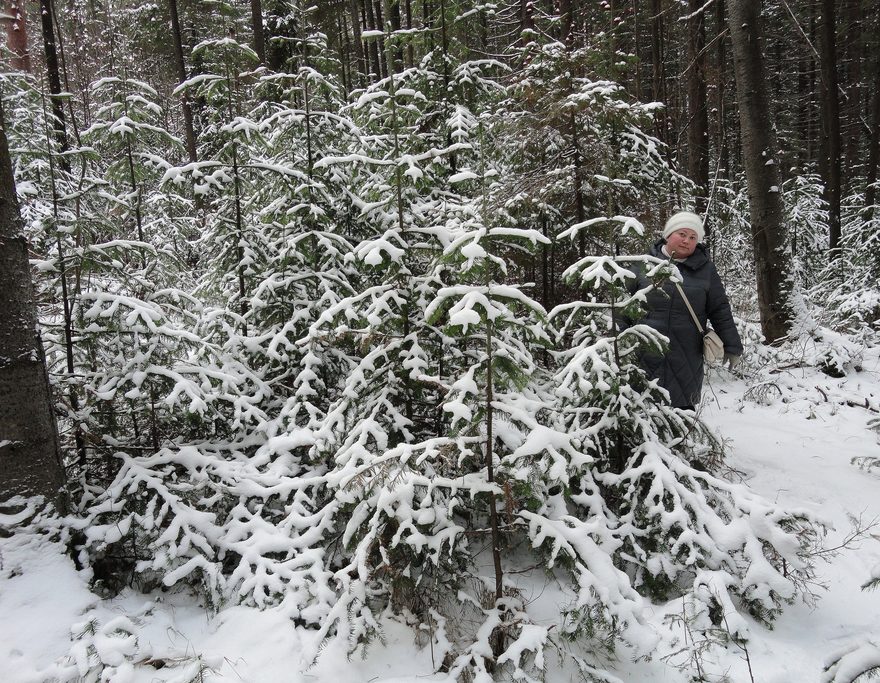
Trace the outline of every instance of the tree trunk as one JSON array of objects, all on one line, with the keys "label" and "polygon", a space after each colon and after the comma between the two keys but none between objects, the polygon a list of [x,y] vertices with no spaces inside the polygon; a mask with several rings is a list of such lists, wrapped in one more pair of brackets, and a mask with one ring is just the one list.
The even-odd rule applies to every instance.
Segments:
[{"label": "tree trunk", "polygon": [[726,134],[726,122],[728,109],[725,102],[726,93],[727,61],[726,41],[722,36],[725,29],[725,3],[719,0],[716,4],[716,30],[717,34],[716,53],[717,66],[716,71],[716,104],[717,112],[716,116],[718,129],[717,144],[718,161],[719,167],[726,178],[730,178],[729,143]]},{"label": "tree trunk", "polygon": [[261,65],[266,65],[265,43],[261,0],[250,0],[251,16],[253,39],[253,46]]},{"label": "tree trunk", "polygon": [[630,10],[633,21],[633,34],[634,50],[636,58],[635,71],[635,90],[636,96],[639,101],[644,101],[646,97],[642,75],[642,41],[640,15],[640,8],[638,0],[631,0],[631,6]]},{"label": "tree trunk", "polygon": [[570,49],[573,44],[573,0],[560,0],[559,5],[560,23],[560,33],[559,37],[560,41],[566,44]]},{"label": "tree trunk", "polygon": [[[413,18],[411,0],[405,0],[405,5],[406,29],[410,32],[413,28]],[[407,43],[407,59],[406,64],[407,68],[413,68],[415,61],[415,53],[412,38]],[[482,14],[485,19],[485,13],[482,13]]]},{"label": "tree trunk", "polygon": [[[69,146],[66,128],[66,122],[61,91],[60,70],[55,40],[53,0],[40,0],[41,27],[44,45],[46,65],[53,119],[53,124],[56,141],[62,154],[68,150]],[[62,168],[65,172],[69,172],[69,163],[64,155],[61,159]]]},{"label": "tree trunk", "polygon": [[[171,19],[172,32],[175,54],[175,63],[179,84],[184,82],[187,78],[183,50],[183,45],[178,10],[177,0],[168,0]],[[192,111],[187,94],[181,93],[181,104],[184,121],[184,129],[186,145],[189,161],[194,163],[197,159],[197,153]]]},{"label": "tree trunk", "polygon": [[[880,51],[875,58],[873,90],[871,97],[870,120],[870,126],[871,134],[869,140],[869,149],[866,173],[867,179],[867,184],[865,196],[865,205],[867,210],[866,221],[874,217],[874,206],[876,199],[876,190],[875,186],[878,176],[878,165],[880,165],[880,122]],[[880,14],[880,7],[877,12]]]},{"label": "tree trunk", "polygon": [[796,160],[800,163],[808,163],[814,159],[814,138],[813,127],[814,109],[813,105],[814,97],[814,72],[815,66],[813,53],[809,52],[801,57],[798,61],[797,88],[797,94],[799,101],[803,103],[796,115],[797,132],[801,143],[801,148]]},{"label": "tree trunk", "polygon": [[706,211],[709,183],[708,112],[705,72],[706,62],[704,51],[705,41],[704,12],[700,11],[703,4],[702,0],[689,0],[688,39],[688,59],[689,67],[687,84],[688,100],[688,175],[695,184],[696,212],[702,215]]},{"label": "tree trunk", "polygon": [[[519,6],[520,32],[527,31],[534,31],[533,4],[527,0],[520,0]],[[522,45],[529,41],[527,41],[520,37],[517,42],[518,45]]]},{"label": "tree trunk", "polygon": [[[375,28],[382,32],[382,36],[378,38],[378,47],[380,67],[380,78],[386,77],[390,74],[385,41],[385,19],[383,13],[382,0],[375,0],[373,4],[373,8],[375,19]],[[366,0],[369,4],[370,0]]]},{"label": "tree trunk", "polygon": [[6,13],[3,20],[7,27],[7,45],[13,56],[10,62],[11,69],[30,73],[31,67],[29,44],[26,21],[26,9],[24,0],[8,0],[5,4]]},{"label": "tree trunk", "polygon": [[[485,463],[487,474],[487,481],[490,485],[495,482],[494,471],[494,434],[493,430],[494,416],[493,408],[494,394],[493,380],[492,323],[488,321],[486,330],[487,376],[485,411],[486,430]],[[496,496],[492,491],[488,493],[493,564],[495,576],[495,606],[497,607],[503,596],[503,572],[501,560],[501,537],[499,529]],[[495,658],[499,657],[504,651],[505,636],[503,630],[497,628],[491,635],[492,652]]]},{"label": "tree trunk", "polygon": [[27,245],[20,218],[1,105],[0,106],[0,191],[0,310],[2,317],[0,328],[0,500],[17,495],[27,496],[42,495],[63,511],[63,496],[64,474],[59,457],[57,431],[42,346],[39,336]]},{"label": "tree trunk", "polygon": [[[578,124],[576,114],[573,109],[570,113],[570,122],[572,143],[573,161],[573,185],[575,197],[576,220],[578,224],[586,220],[586,211],[583,188],[582,158],[578,133]],[[586,231],[580,230],[578,234],[578,254],[581,259],[586,255]]]},{"label": "tree trunk", "polygon": [[[60,65],[56,48],[54,19],[55,13],[53,0],[40,0],[41,20],[41,27],[52,111],[52,122],[54,135],[58,150],[57,158],[62,172],[66,175],[70,172],[70,163],[66,153],[70,149],[61,90]],[[65,342],[68,374],[71,378],[74,372],[72,330],[69,299],[66,284],[66,273],[62,265],[61,278],[65,317]],[[79,421],[75,417],[74,437],[79,465],[84,468],[86,464],[86,449]],[[72,383],[67,394],[74,416],[79,412],[79,397]],[[53,201],[56,221],[58,204],[54,184],[54,156],[50,154],[50,171],[53,177]],[[60,233],[56,232],[59,258],[63,265],[64,259]]]},{"label": "tree trunk", "polygon": [[[381,79],[382,75],[379,44],[376,39],[369,39],[368,46],[373,76],[372,81]],[[370,30],[380,30],[383,28],[377,24],[373,8],[372,0],[363,0],[365,19],[364,25]]]},{"label": "tree trunk", "polygon": [[542,213],[541,220],[541,230],[544,237],[548,239],[547,243],[542,244],[541,249],[541,272],[542,294],[542,304],[547,311],[551,310],[552,306],[550,302],[550,253],[551,245],[549,232],[546,218]]},{"label": "tree trunk", "polygon": [[839,246],[841,233],[840,218],[841,188],[841,139],[839,94],[837,78],[835,0],[823,0],[820,48],[822,80],[823,124],[823,155],[825,162],[824,197],[828,205],[829,214],[830,242],[829,246],[833,258]]},{"label": "tree trunk", "polygon": [[337,36],[338,53],[340,68],[341,79],[344,92],[351,92],[354,88],[355,77],[352,73],[357,71],[357,66],[353,66],[348,56],[352,50],[345,13],[341,11],[336,14]]},{"label": "tree trunk", "polygon": [[[652,90],[652,99],[656,102],[665,102],[665,72],[663,60],[663,32],[664,28],[663,15],[661,8],[661,0],[652,0],[651,9],[652,20],[651,25]],[[657,115],[656,134],[661,141],[668,142],[666,126],[667,117],[665,112],[662,108]]]},{"label": "tree trunk", "polygon": [[846,106],[845,163],[844,168],[848,173],[848,179],[842,179],[842,184],[847,185],[847,181],[857,174],[860,160],[860,152],[864,128],[862,123],[863,105],[862,65],[864,57],[864,45],[862,29],[863,19],[860,0],[847,0],[845,11],[845,25],[840,33],[847,38],[843,41],[845,72]]},{"label": "tree trunk", "polygon": [[760,0],[739,0],[728,5],[728,21],[733,51],[740,118],[742,153],[748,188],[751,224],[757,279],[758,301],[763,334],[769,344],[782,339],[789,331],[792,319],[789,291],[791,266],[782,219],[783,214],[775,152],[777,148],[770,113],[768,86],[764,71],[760,19]]},{"label": "tree trunk", "polygon": [[628,69],[619,65],[618,55],[622,55],[625,49],[622,34],[622,28],[620,0],[608,0],[609,14],[610,22],[608,29],[611,38],[608,46],[610,50],[609,57],[610,72],[613,79],[625,87],[628,85]]},{"label": "tree trunk", "polygon": [[357,79],[352,79],[353,83],[356,80],[359,86],[365,85],[365,76],[368,70],[362,37],[361,23],[361,19],[358,0],[348,0],[348,5],[352,30],[352,43],[356,58],[358,75]]},{"label": "tree trunk", "polygon": [[[399,32],[402,27],[400,4],[399,0],[386,0],[387,4],[385,8],[385,16],[392,32]],[[402,71],[404,64],[404,53],[398,42],[399,38],[396,38],[393,42],[393,48],[389,52],[388,58],[390,61],[389,68],[392,73],[398,73]]]}]

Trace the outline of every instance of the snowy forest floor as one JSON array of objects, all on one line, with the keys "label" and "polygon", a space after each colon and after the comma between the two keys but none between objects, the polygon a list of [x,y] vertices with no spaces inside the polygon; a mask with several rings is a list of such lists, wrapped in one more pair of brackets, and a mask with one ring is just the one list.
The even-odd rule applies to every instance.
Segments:
[{"label": "snowy forest floor", "polygon": [[[214,615],[183,594],[127,592],[105,601],[89,591],[87,570],[77,571],[61,543],[24,530],[0,541],[0,678],[8,683],[68,680],[77,660],[92,671],[83,680],[107,680],[117,683],[165,681],[241,681],[257,683],[445,681],[443,674],[434,674],[430,648],[417,648],[411,628],[386,619],[383,642],[372,645],[363,658],[326,648],[315,666],[307,667],[301,655],[315,633],[298,629],[278,611],[230,607]],[[823,546],[835,549],[852,534],[854,518],[864,527],[880,517],[880,472],[852,464],[859,457],[880,457],[877,434],[869,425],[880,404],[880,349],[868,349],[860,371],[835,380],[811,368],[792,367],[773,374],[752,367],[741,379],[722,371],[711,373],[705,395],[702,417],[726,444],[728,464],[758,493],[791,506],[808,508],[831,525]],[[753,621],[746,651],[734,645],[712,648],[699,658],[704,680],[767,683],[817,682],[827,657],[852,641],[880,637],[880,591],[866,592],[860,589],[880,564],[880,541],[869,533],[817,562],[816,600],[812,605],[799,600],[785,609],[771,631]],[[654,607],[649,619],[664,636],[663,645],[650,660],[633,662],[624,650],[607,668],[626,683],[686,683],[696,672],[697,663],[684,652],[675,653],[693,636],[667,617],[682,613],[682,598]],[[539,610],[552,615],[563,598],[539,571],[526,588]],[[572,672],[559,670],[551,653],[547,653],[547,681],[578,680]]]}]

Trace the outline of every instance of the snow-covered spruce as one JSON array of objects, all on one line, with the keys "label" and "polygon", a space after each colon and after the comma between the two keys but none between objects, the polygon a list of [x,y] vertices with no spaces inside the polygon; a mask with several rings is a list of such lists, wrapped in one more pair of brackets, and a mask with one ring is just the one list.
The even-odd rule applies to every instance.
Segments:
[{"label": "snow-covered spruce", "polygon": [[[572,512],[561,521],[568,536],[542,538],[555,558],[566,548],[575,575],[587,576],[588,567],[571,548],[570,536],[595,538],[626,579],[621,586],[657,600],[689,593],[743,638],[748,632],[740,611],[746,610],[763,621],[771,619],[786,601],[793,599],[812,570],[807,552],[819,528],[807,511],[785,509],[755,496],[743,485],[733,484],[716,475],[719,445],[692,414],[665,406],[663,390],[646,378],[637,361],[642,350],[661,347],[666,341],[651,329],[639,325],[618,332],[612,320],[624,310],[630,315],[646,293],[626,287],[633,265],[647,269],[656,284],[672,275],[663,263],[642,257],[631,258],[587,257],[571,267],[566,275],[584,284],[584,301],[553,310],[551,318],[564,320],[559,329],[572,340],[572,349],[560,353],[556,385],[561,420],[567,433],[578,443],[579,456],[563,480]],[[584,578],[578,607],[591,604],[589,591],[607,594],[607,581],[600,589]],[[621,604],[632,612],[628,620],[635,623],[636,603],[621,590]],[[584,618],[586,627],[592,627],[585,609],[574,610],[573,632]],[[552,530],[551,521],[531,522]],[[618,627],[628,622],[615,615]]]},{"label": "snow-covered spruce", "polygon": [[[648,654],[656,640],[641,616],[647,600],[691,593],[710,613],[726,618],[743,637],[742,608],[768,619],[792,596],[807,565],[801,555],[807,516],[770,505],[712,473],[715,442],[692,416],[664,407],[662,390],[646,380],[637,363],[640,349],[664,343],[649,327],[612,330],[613,310],[636,306],[645,292],[628,293],[624,284],[634,261],[667,278],[663,268],[644,259],[585,258],[569,271],[584,291],[583,301],[556,310],[558,354],[545,353],[554,332],[522,283],[518,260],[550,240],[536,231],[505,227],[505,212],[530,203],[507,199],[483,137],[496,135],[470,107],[425,96],[443,78],[407,68],[371,86],[337,116],[323,113],[320,97],[335,98],[332,86],[306,67],[290,86],[307,108],[267,107],[229,120],[222,109],[207,134],[216,135],[216,160],[165,169],[166,185],[192,182],[195,192],[215,199],[203,244],[212,260],[198,295],[209,302],[195,323],[204,344],[190,351],[200,367],[219,368],[216,380],[198,383],[206,405],[222,405],[230,432],[172,443],[149,455],[120,454],[118,477],[92,507],[83,529],[93,555],[128,553],[138,576],[158,583],[200,585],[209,602],[277,606],[298,623],[318,629],[319,639],[341,639],[350,651],[380,636],[383,616],[401,614],[433,642],[439,667],[484,681],[502,668],[519,677],[540,675],[548,643],[571,655],[586,674],[601,676],[601,658],[616,640]],[[536,622],[508,576],[534,563],[537,554],[573,600],[558,628]],[[621,217],[584,221],[565,234],[575,242],[588,229],[610,240],[616,223],[640,235],[638,220]],[[220,77],[192,83],[222,104],[235,103],[232,81]],[[580,105],[614,96],[614,87],[581,85]],[[418,128],[425,116],[445,123],[449,134],[426,134]],[[631,186],[603,175],[603,181],[622,202]],[[634,150],[651,141],[627,128]],[[227,41],[202,50],[239,48]]]},{"label": "snow-covered spruce", "polygon": [[820,683],[852,683],[874,679],[880,671],[880,643],[875,639],[868,638],[861,641],[853,642],[828,656]]},{"label": "snow-covered spruce", "polygon": [[[880,640],[876,633],[869,633],[850,642],[827,657],[821,681],[825,683],[853,683],[873,679],[880,673]],[[876,565],[872,570],[869,578],[862,587],[863,590],[875,590],[880,587],[880,565]]]}]

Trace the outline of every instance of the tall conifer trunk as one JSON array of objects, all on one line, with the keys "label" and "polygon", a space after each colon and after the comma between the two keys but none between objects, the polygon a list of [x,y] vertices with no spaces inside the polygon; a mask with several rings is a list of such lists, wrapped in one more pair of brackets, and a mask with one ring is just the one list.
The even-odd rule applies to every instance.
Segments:
[{"label": "tall conifer trunk", "polygon": [[[406,29],[410,32],[413,28],[413,18],[411,0],[405,0],[404,12],[406,19]],[[408,40],[407,45],[407,60],[406,64],[407,68],[412,68],[415,63],[415,53],[412,40]],[[483,48],[485,51],[485,40],[484,42]],[[481,15],[485,18],[485,12]]]},{"label": "tall conifer trunk", "polygon": [[784,227],[779,175],[775,155],[777,147],[770,114],[770,101],[764,69],[760,17],[761,0],[739,0],[729,5],[728,22],[733,50],[740,118],[743,163],[747,178],[752,237],[757,277],[758,300],[763,334],[769,344],[778,341],[788,333],[793,318],[788,294],[791,266]]},{"label": "tall conifer trunk", "polygon": [[[385,14],[387,22],[391,32],[398,32],[402,29],[402,24],[400,4],[399,0],[386,0]],[[393,73],[398,73],[403,69],[404,63],[404,52],[395,39],[393,48],[386,57],[389,61],[389,68]]]},{"label": "tall conifer trunk", "polygon": [[64,474],[59,455],[57,434],[47,373],[39,334],[27,243],[22,229],[6,135],[2,109],[0,104],[0,232],[0,500],[16,495],[28,496],[42,495],[63,509],[63,494]]},{"label": "tall conifer trunk", "polygon": [[[372,39],[368,42],[368,46],[373,76],[372,81],[382,79],[382,72],[380,56],[380,48],[377,40]],[[382,28],[378,23],[375,16],[372,0],[363,0],[363,10],[365,19],[364,24],[368,30],[381,30]]]},{"label": "tall conifer trunk", "polygon": [[570,46],[573,41],[573,0],[560,0],[559,4],[560,24],[560,40]]},{"label": "tall conifer trunk", "polygon": [[[59,154],[58,162],[64,175],[70,173],[70,164],[66,153],[70,150],[62,96],[60,68],[56,43],[54,19],[55,13],[53,0],[40,0],[41,26],[51,105],[53,131]],[[64,256],[60,233],[56,232],[59,258],[62,266],[61,273],[62,296],[65,314],[65,339],[67,370],[69,376],[73,377],[75,368],[73,358],[73,332],[68,289],[66,285],[67,274],[63,266]],[[78,460],[83,468],[86,464],[86,452],[84,439],[78,418],[75,418],[74,436]],[[74,415],[78,414],[80,403],[76,389],[71,384],[68,394],[68,399]],[[54,186],[54,161],[50,160],[50,166],[53,177],[53,202],[56,220],[58,215],[58,201]]]},{"label": "tall conifer trunk", "polygon": [[820,44],[821,50],[823,137],[822,153],[825,161],[825,175],[824,179],[825,191],[824,198],[828,204],[830,233],[830,250],[833,258],[840,245],[841,229],[840,220],[841,186],[841,141],[839,96],[837,70],[836,39],[835,0],[823,0]]},{"label": "tall conifer trunk", "polygon": [[261,0],[250,0],[253,40],[254,49],[261,65],[266,65],[266,56],[262,7]]},{"label": "tall conifer trunk", "polygon": [[[182,37],[179,18],[177,0],[168,0],[171,19],[172,33],[175,55],[175,65],[179,84],[184,82],[187,78],[183,50]],[[189,160],[194,163],[197,159],[196,142],[194,128],[192,110],[187,93],[181,93],[181,105],[184,121],[184,127],[186,146]]]},{"label": "tall conifer trunk", "polygon": [[[652,70],[652,97],[654,101],[665,102],[665,69],[663,61],[663,35],[664,27],[663,14],[661,10],[661,0],[651,0],[651,48]],[[667,116],[663,108],[657,113],[656,134],[663,141],[668,143],[667,130]]]},{"label": "tall conifer trunk", "polygon": [[[520,32],[534,30],[533,4],[527,0],[520,0],[519,6]],[[521,45],[525,42],[522,38],[519,38],[517,42]]]},{"label": "tall conifer trunk", "polygon": [[[388,76],[391,68],[388,62],[387,50],[385,43],[385,20],[382,6],[383,0],[375,0],[373,3],[373,8],[375,19],[375,28],[383,33],[377,40],[380,66],[380,76],[384,78]],[[368,3],[372,0],[365,0]]]},{"label": "tall conifer trunk", "polygon": [[8,0],[4,3],[6,11],[2,22],[6,24],[7,36],[7,46],[12,54],[10,65],[12,69],[27,72],[31,72],[31,64],[25,5],[24,0]]},{"label": "tall conifer trunk", "polygon": [[688,39],[688,57],[689,67],[687,83],[688,101],[688,174],[696,185],[696,212],[704,215],[707,205],[709,178],[708,121],[707,92],[705,76],[706,59],[704,54],[705,40],[704,12],[700,10],[704,2],[700,0],[689,0]]},{"label": "tall conifer trunk", "polygon": [[[494,392],[493,380],[492,325],[491,321],[487,321],[486,334],[487,373],[486,378],[485,416],[486,426],[485,464],[487,474],[487,480],[490,485],[495,482],[494,469],[494,414],[493,410]],[[501,537],[499,528],[496,495],[490,491],[488,495],[492,553],[495,583],[495,606],[503,597],[503,572],[501,560]],[[491,643],[493,655],[497,658],[505,651],[505,636],[503,631],[498,627],[492,634]]]},{"label": "tall conifer trunk", "polygon": [[[64,109],[63,105],[59,63],[55,37],[53,0],[40,0],[41,25],[50,95],[54,131],[59,150],[63,153],[69,150]],[[69,171],[69,162],[62,156],[62,166],[65,171]]]},{"label": "tall conifer trunk", "polygon": [[727,53],[727,42],[722,36],[725,30],[725,7],[724,2],[717,2],[715,17],[717,38],[716,45],[717,78],[716,87],[716,117],[718,130],[717,145],[719,160],[719,167],[726,178],[730,177],[729,147],[728,138],[726,134],[726,116],[727,108],[725,99],[726,95]]},{"label": "tall conifer trunk", "polygon": [[847,178],[841,180],[844,185],[854,176],[861,160],[859,154],[864,138],[863,133],[864,129],[862,118],[864,113],[863,102],[863,80],[864,43],[862,30],[863,20],[861,0],[846,0],[843,19],[845,23],[841,33],[847,37],[842,42],[843,55],[842,60],[845,66],[844,86],[846,90],[845,119],[847,133],[840,134],[845,141],[844,159]]},{"label": "tall conifer trunk", "polygon": [[[880,51],[875,56],[873,87],[873,91],[871,95],[870,116],[870,129],[872,133],[869,140],[868,159],[867,159],[865,204],[867,208],[866,220],[872,218],[874,214],[874,206],[876,199],[876,191],[875,184],[878,178],[878,165],[880,165],[880,130]],[[880,19],[880,7],[877,12]]]},{"label": "tall conifer trunk", "polygon": [[353,84],[356,81],[359,86],[365,85],[365,76],[368,72],[368,68],[362,39],[361,20],[361,14],[359,10],[359,4],[358,0],[348,0],[348,6],[352,30],[352,45],[355,53],[357,66],[357,78],[351,78]]}]

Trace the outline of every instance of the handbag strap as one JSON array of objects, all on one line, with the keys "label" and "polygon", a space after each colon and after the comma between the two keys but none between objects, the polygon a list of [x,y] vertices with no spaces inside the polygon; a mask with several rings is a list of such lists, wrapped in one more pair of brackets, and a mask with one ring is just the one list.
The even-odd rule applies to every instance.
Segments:
[{"label": "handbag strap", "polygon": [[700,323],[698,318],[682,288],[678,282],[674,282],[675,286],[683,299],[694,321],[696,326],[701,334],[705,334],[704,328]]}]

